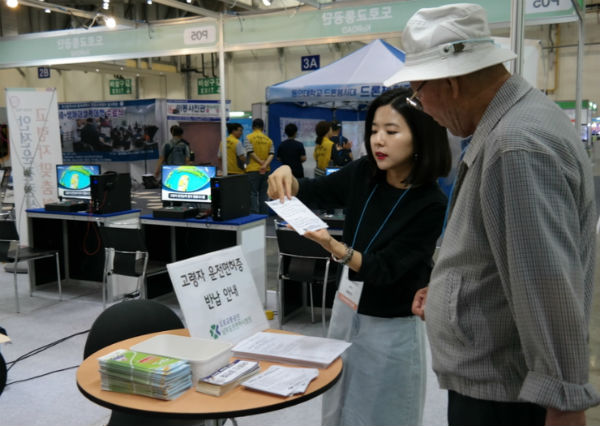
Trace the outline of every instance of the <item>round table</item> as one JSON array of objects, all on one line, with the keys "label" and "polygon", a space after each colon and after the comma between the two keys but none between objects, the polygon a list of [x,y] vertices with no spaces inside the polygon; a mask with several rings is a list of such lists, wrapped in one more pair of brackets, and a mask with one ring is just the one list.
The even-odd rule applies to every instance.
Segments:
[{"label": "round table", "polygon": [[[77,386],[84,396],[98,404],[111,409],[133,413],[193,419],[219,419],[258,414],[289,407],[311,399],[321,394],[334,385],[339,378],[343,367],[340,357],[327,368],[319,370],[319,376],[311,382],[305,393],[287,397],[282,397],[254,391],[239,386],[221,396],[217,397],[197,392],[193,386],[175,400],[165,401],[148,397],[102,390],[99,370],[98,357],[105,355],[117,349],[128,349],[134,345],[159,334],[171,334],[189,336],[187,329],[178,329],[144,335],[124,340],[101,349],[84,360],[77,370]],[[260,369],[263,371],[275,363],[260,361]],[[280,330],[268,330],[274,332],[283,332]]]}]

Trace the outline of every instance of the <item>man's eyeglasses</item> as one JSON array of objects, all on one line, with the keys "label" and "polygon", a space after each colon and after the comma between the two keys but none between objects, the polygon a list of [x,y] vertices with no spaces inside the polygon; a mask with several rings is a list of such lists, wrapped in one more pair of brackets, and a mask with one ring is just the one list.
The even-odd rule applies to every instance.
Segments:
[{"label": "man's eyeglasses", "polygon": [[423,110],[423,106],[419,98],[418,99],[418,94],[419,92],[427,82],[428,81],[423,81],[417,88],[411,96],[406,98],[406,100],[407,104],[418,110],[422,111]]}]

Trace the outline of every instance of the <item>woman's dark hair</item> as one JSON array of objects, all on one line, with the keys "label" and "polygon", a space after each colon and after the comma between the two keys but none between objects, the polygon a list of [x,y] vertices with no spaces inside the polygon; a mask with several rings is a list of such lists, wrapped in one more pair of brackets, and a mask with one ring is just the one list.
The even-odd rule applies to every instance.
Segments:
[{"label": "woman's dark hair", "polygon": [[424,112],[416,109],[406,103],[406,98],[411,96],[413,90],[406,88],[395,88],[385,92],[370,103],[365,120],[365,136],[364,141],[369,160],[372,166],[375,180],[385,180],[386,172],[378,169],[370,144],[371,131],[375,113],[378,108],[389,105],[402,115],[411,130],[414,154],[412,170],[405,182],[406,184],[417,185],[433,182],[438,178],[447,175],[451,168],[451,152],[449,146],[446,129],[441,126],[430,116]]},{"label": "woman's dark hair", "polygon": [[321,121],[316,124],[315,130],[317,137],[315,142],[318,146],[319,145],[321,144],[323,139],[327,134],[331,128],[331,123],[326,121]]},{"label": "woman's dark hair", "polygon": [[288,138],[292,138],[296,135],[298,131],[298,127],[293,123],[290,123],[286,125],[284,131]]}]

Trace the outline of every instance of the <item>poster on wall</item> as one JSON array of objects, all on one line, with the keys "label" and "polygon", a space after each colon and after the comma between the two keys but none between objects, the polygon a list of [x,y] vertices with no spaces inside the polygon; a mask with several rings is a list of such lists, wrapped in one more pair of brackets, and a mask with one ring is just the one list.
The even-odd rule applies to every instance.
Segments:
[{"label": "poster on wall", "polygon": [[57,201],[56,178],[55,165],[61,162],[62,157],[61,153],[56,89],[13,88],[6,88],[6,95],[7,114],[9,134],[12,172],[14,191],[15,209],[19,234],[21,241],[28,241],[27,222],[25,215],[25,210],[31,208],[40,208],[49,202]]},{"label": "poster on wall", "polygon": [[59,103],[59,114],[61,141],[63,152],[64,163],[96,163],[100,162],[149,160],[158,158],[161,120],[157,115],[156,100],[133,100],[127,101],[72,103]]}]

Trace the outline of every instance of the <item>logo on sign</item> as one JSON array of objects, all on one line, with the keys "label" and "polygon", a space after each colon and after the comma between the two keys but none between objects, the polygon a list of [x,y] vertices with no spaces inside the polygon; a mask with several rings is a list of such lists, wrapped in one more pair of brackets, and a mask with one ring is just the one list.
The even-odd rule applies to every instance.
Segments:
[{"label": "logo on sign", "polygon": [[46,67],[38,67],[38,77],[39,79],[50,78],[50,68]]},{"label": "logo on sign", "polygon": [[219,326],[216,324],[212,324],[210,328],[210,334],[214,339],[218,339],[220,337],[221,333],[219,330]]},{"label": "logo on sign", "polygon": [[301,67],[302,71],[312,70],[316,70],[320,68],[320,55],[310,55],[308,56],[302,56],[301,59]]},{"label": "logo on sign", "polygon": [[205,44],[216,43],[216,28],[213,26],[204,26],[202,27],[189,28],[184,31],[184,44],[188,45]]}]

